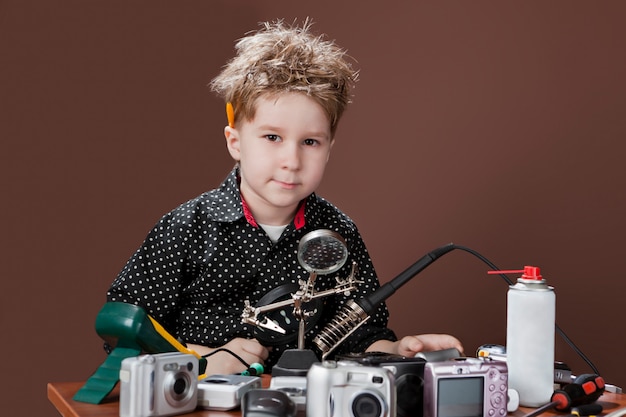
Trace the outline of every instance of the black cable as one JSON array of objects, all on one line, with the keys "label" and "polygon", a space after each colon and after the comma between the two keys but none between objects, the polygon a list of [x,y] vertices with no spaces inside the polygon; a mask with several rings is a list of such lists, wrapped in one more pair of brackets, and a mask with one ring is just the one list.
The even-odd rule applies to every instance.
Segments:
[{"label": "black cable", "polygon": [[[475,256],[481,260],[489,266],[492,270],[499,271],[500,269],[494,264],[485,257],[476,251],[466,247],[457,245],[454,245],[455,249],[459,249],[460,250],[465,251]],[[501,273],[497,275],[499,275],[505,280],[508,285],[514,285],[514,282],[505,274]]]},{"label": "black cable", "polygon": [[230,354],[241,362],[246,368],[250,368],[252,366],[249,364],[238,355],[232,351],[228,349],[224,348],[217,348],[211,352],[202,356],[206,358],[215,354],[219,352],[226,352]]},{"label": "black cable", "polygon": [[601,375],[597,368],[590,360],[571,340],[559,326],[555,322],[555,327],[557,332],[576,353],[588,364],[595,374]]},{"label": "black cable", "polygon": [[[555,330],[574,351],[582,358],[593,371],[596,374],[600,375],[600,373],[596,367],[586,355],[582,352],[555,322]],[[482,255],[475,251],[469,248],[463,246],[455,245],[454,244],[454,248],[467,252],[475,256],[481,260],[488,265],[491,269],[495,271],[499,271],[500,269],[490,261]],[[513,281],[505,274],[501,273],[499,275],[505,280],[508,285],[514,285]]]}]

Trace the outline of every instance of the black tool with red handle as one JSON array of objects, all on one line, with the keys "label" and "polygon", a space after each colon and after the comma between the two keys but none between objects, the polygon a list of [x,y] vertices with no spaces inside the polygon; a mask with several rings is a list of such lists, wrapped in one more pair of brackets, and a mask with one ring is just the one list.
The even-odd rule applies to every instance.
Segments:
[{"label": "black tool with red handle", "polygon": [[581,374],[571,383],[566,385],[561,389],[554,391],[551,398],[551,402],[557,404],[553,407],[559,411],[566,411],[573,407],[593,403],[602,395],[605,389],[605,383],[603,378],[596,374]]}]

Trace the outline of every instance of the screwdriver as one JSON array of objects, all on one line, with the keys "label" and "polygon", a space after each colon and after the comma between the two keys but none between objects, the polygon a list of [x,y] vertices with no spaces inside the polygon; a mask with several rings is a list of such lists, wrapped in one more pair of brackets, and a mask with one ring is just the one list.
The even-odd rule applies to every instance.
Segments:
[{"label": "screwdriver", "polygon": [[575,406],[593,403],[601,396],[605,389],[605,383],[602,377],[596,374],[581,374],[571,383],[566,385],[561,389],[555,390],[551,398],[551,402],[557,402],[554,408],[559,411],[565,411]]},{"label": "screwdriver", "polygon": [[559,411],[566,411],[573,407],[589,404],[594,402],[601,396],[605,389],[605,383],[603,378],[596,374],[581,374],[573,382],[566,385],[561,389],[555,390],[551,397],[551,402],[546,404],[527,414],[523,417],[533,417],[553,408]]}]

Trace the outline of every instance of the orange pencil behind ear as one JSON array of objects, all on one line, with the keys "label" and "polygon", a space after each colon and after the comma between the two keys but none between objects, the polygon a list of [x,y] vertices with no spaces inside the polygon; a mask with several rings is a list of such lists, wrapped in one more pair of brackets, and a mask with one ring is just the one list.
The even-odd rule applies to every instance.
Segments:
[{"label": "orange pencil behind ear", "polygon": [[231,128],[234,128],[234,110],[233,106],[231,102],[227,102],[226,105],[226,112],[227,116],[228,124]]}]

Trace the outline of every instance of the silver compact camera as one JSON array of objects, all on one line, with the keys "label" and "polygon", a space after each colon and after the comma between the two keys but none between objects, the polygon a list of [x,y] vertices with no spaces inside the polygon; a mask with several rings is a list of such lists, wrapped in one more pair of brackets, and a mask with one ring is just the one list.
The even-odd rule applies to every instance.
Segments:
[{"label": "silver compact camera", "polygon": [[324,361],[312,365],[307,375],[306,417],[396,417],[396,391],[393,373],[388,369],[374,366],[361,365],[351,362]]},{"label": "silver compact camera", "polygon": [[241,405],[241,399],[246,392],[252,389],[257,389],[261,388],[261,378],[257,376],[233,375],[215,374],[203,379],[198,382],[198,407],[203,409],[214,410],[229,410],[237,408]]},{"label": "silver compact camera", "polygon": [[426,362],[424,370],[424,417],[481,417],[485,416],[496,417],[503,417],[507,415],[508,390],[508,370],[505,362],[487,359],[482,359],[461,357],[439,362]]},{"label": "silver compact camera", "polygon": [[393,373],[396,390],[396,407],[397,417],[423,417],[423,376],[426,359],[419,357],[405,357],[400,355],[381,352],[364,352],[362,353],[353,353],[345,355],[337,355],[337,360],[345,361],[352,361],[364,365],[382,367],[388,369]]},{"label": "silver compact camera", "polygon": [[187,413],[193,411],[197,405],[197,389],[199,366],[198,358],[194,355],[177,352],[142,355],[124,359],[121,364],[120,375],[120,417],[135,417],[168,416]]}]

